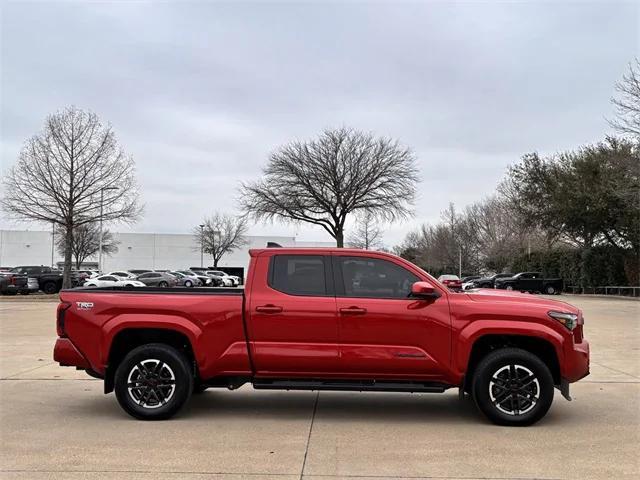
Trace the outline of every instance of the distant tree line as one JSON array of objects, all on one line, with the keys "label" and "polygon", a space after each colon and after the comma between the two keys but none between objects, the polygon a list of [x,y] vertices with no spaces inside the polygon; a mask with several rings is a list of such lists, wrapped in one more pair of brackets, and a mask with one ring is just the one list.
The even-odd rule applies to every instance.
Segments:
[{"label": "distant tree line", "polygon": [[451,205],[442,215],[441,221],[433,225],[423,225],[420,229],[409,234],[397,252],[435,274],[457,273],[461,259],[463,273],[542,270],[548,275],[561,275],[570,283],[581,286],[613,284],[638,284],[638,267],[640,262],[640,155],[637,140],[609,137],[604,142],[545,157],[532,153],[524,155],[520,162],[511,167],[494,195],[459,212]]}]

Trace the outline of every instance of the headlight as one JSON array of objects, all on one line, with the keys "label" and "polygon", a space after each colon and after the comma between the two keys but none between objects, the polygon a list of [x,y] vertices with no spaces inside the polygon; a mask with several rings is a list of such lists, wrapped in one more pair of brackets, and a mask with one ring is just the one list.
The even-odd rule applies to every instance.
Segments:
[{"label": "headlight", "polygon": [[578,315],[570,313],[554,311],[549,311],[548,314],[549,316],[563,324],[567,329],[572,330],[577,326]]}]

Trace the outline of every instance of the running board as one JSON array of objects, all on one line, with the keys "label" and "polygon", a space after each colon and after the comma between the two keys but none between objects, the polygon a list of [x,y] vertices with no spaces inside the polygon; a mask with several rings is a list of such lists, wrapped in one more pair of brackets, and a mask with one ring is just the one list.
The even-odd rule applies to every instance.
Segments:
[{"label": "running board", "polygon": [[347,380],[303,380],[281,379],[254,379],[253,384],[254,389],[263,390],[316,390],[339,391],[358,391],[362,392],[366,391],[383,392],[417,392],[442,393],[451,386],[441,383],[423,382],[403,382],[383,381],[363,380],[359,381]]}]

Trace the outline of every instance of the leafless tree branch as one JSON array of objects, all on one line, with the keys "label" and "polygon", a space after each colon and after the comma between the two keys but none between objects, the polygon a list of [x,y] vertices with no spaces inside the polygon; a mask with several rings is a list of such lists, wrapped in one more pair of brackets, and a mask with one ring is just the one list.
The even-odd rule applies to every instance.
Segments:
[{"label": "leafless tree branch", "polygon": [[103,193],[102,212],[102,221],[135,222],[142,213],[135,175],[135,166],[131,157],[127,156],[119,145],[111,127],[102,123],[96,114],[72,106],[50,116],[46,119],[44,129],[26,141],[15,165],[8,171],[3,180],[4,195],[0,202],[3,210],[14,219],[53,223],[65,230],[65,250],[64,286],[69,286],[73,252],[73,232],[82,225],[95,223],[100,220],[101,204],[100,200]]},{"label": "leafless tree branch", "polygon": [[272,221],[277,219],[292,222],[303,222],[322,226],[336,241],[341,248],[344,242],[344,226],[348,215],[352,213],[369,213],[374,219],[391,221],[410,216],[418,179],[415,158],[411,150],[388,138],[377,138],[372,135],[347,128],[324,131],[317,139],[306,142],[294,141],[280,148],[270,156],[261,181],[242,184],[240,201],[248,215],[258,220]]},{"label": "leafless tree branch", "polygon": [[197,244],[197,249],[202,248],[204,252],[211,255],[213,259],[216,269],[223,256],[247,244],[246,236],[247,226],[246,218],[241,216],[233,216],[216,212],[210,217],[206,218],[203,222],[203,227],[198,226],[194,227],[193,231]]}]

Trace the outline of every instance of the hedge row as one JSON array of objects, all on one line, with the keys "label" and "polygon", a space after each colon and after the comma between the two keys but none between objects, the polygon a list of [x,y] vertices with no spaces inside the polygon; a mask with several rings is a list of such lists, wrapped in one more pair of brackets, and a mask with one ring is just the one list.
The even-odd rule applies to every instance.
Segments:
[{"label": "hedge row", "polygon": [[512,265],[513,272],[526,271],[540,271],[549,277],[560,277],[565,279],[565,285],[573,285],[586,287],[601,286],[638,286],[638,259],[633,257],[630,252],[626,252],[607,246],[600,246],[585,250],[573,249],[560,249],[532,252],[530,257],[525,254],[515,259]]}]

